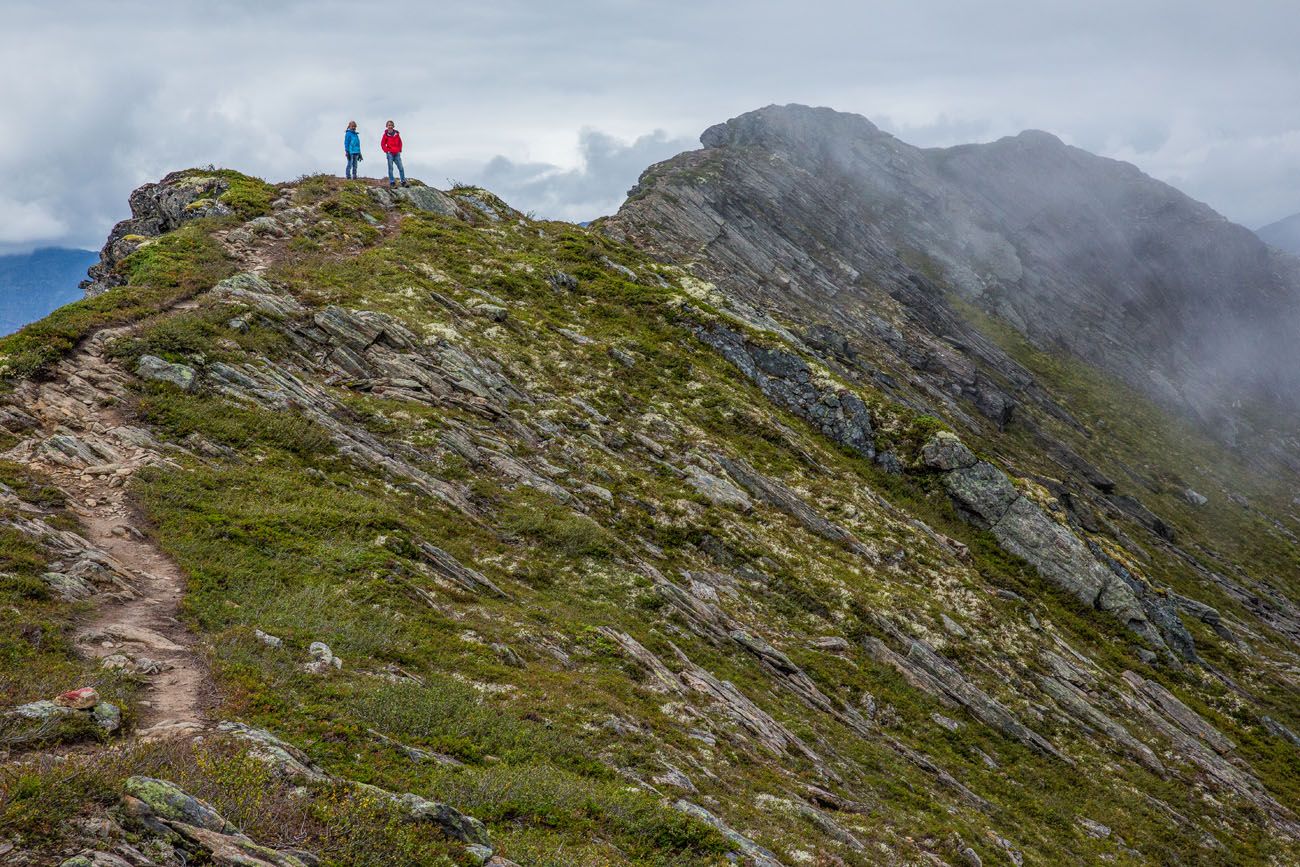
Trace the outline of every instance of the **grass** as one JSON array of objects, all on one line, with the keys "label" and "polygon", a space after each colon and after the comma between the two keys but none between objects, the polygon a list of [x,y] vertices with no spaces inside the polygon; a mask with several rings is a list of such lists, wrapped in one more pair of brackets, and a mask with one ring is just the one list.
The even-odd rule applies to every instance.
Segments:
[{"label": "grass", "polygon": [[430,827],[406,821],[396,809],[373,794],[336,785],[316,785],[309,792],[295,791],[293,783],[277,777],[268,765],[242,751],[224,744],[194,742],[135,746],[59,762],[40,760],[20,770],[0,769],[0,833],[9,839],[18,834],[28,849],[53,855],[66,826],[89,808],[114,806],[121,798],[125,779],[136,774],[167,780],[211,804],[226,819],[263,846],[304,849],[314,852],[328,867],[380,867],[398,862],[416,867],[449,867],[457,863],[458,848]]},{"label": "grass", "polygon": [[507,538],[535,543],[553,555],[564,559],[585,558],[608,558],[615,552],[617,545],[612,534],[593,520],[576,513],[542,493],[521,490],[501,512],[498,525]]},{"label": "grass", "polygon": [[271,203],[276,196],[277,191],[275,187],[258,178],[246,175],[240,172],[228,169],[205,170],[195,169],[186,173],[194,176],[209,177],[219,177],[227,182],[229,188],[218,198],[222,203],[233,209],[238,220],[242,222],[271,213]]},{"label": "grass", "polygon": [[[50,698],[68,690],[93,685],[106,698],[122,705],[135,693],[137,685],[128,677],[100,669],[77,656],[69,628],[79,606],[55,596],[41,577],[56,556],[43,534],[27,532],[11,520],[31,518],[31,512],[19,511],[0,503],[0,708]],[[0,492],[11,491],[25,504],[45,510],[41,517],[52,531],[80,529],[60,491],[25,465],[0,460]],[[46,727],[0,715],[0,747],[23,751],[50,744],[103,739],[103,733],[84,717],[70,718]]]},{"label": "grass", "polygon": [[[471,520],[349,460],[307,416],[240,405],[214,394],[141,385],[125,411],[167,442],[199,436],[234,452],[142,471],[132,491],[154,539],[190,576],[183,615],[208,646],[222,704],[214,713],[268,727],[341,776],[443,800],[484,820],[504,854],[524,864],[720,865],[727,846],[717,834],[668,806],[679,794],[706,806],[792,864],[830,852],[849,865],[869,864],[879,850],[912,860],[955,859],[954,833],[991,861],[1003,857],[984,831],[993,826],[1033,862],[1135,858],[1078,830],[1076,815],[1107,823],[1146,860],[1202,861],[1201,831],[1177,826],[1144,799],[1150,793],[1213,831],[1224,864],[1294,855],[1228,798],[1216,806],[1128,764],[1050,713],[1040,721],[1028,681],[1045,638],[1028,616],[1111,672],[1132,668],[1196,699],[1204,687],[1142,666],[1117,626],[1046,583],[958,517],[931,475],[891,475],[827,443],[805,423],[770,406],[753,386],[691,335],[690,325],[714,312],[649,276],[674,273],[594,233],[559,223],[470,223],[408,210],[383,234],[364,221],[377,207],[357,186],[315,176],[295,185],[294,204],[327,215],[337,232],[306,232],[266,276],[305,302],[379,310],[398,317],[441,359],[466,358],[530,396],[504,422],[462,405],[427,405],[333,385],[338,421],[364,429],[434,475],[468,485],[478,515]],[[345,791],[328,787],[297,801],[236,750],[191,756],[140,755],[61,784],[53,767],[0,791],[0,817],[55,840],[61,819],[116,798],[122,774],[152,768],[210,799],[262,843],[296,839],[331,863],[445,863],[454,853]],[[718,585],[716,605],[787,654],[834,705],[862,706],[870,693],[881,732],[922,751],[995,805],[992,818],[965,806],[876,738],[863,738],[807,704],[725,635],[703,635],[656,590],[645,566],[680,584]],[[1074,774],[910,687],[855,646],[883,614],[922,633],[994,697],[1080,760]],[[670,468],[720,452],[742,457],[887,554],[889,562],[874,566],[761,505],[751,514],[711,507]],[[301,350],[271,321],[239,334],[226,326],[231,310],[198,308],[151,320],[113,350],[126,365],[145,352],[194,365],[273,361],[293,367]],[[688,659],[738,689],[830,761],[834,782],[796,755],[772,756],[725,711],[696,692],[664,693],[595,627],[627,631],[675,671]],[[595,501],[585,514],[447,448],[450,432],[546,472],[572,492],[589,482],[615,492],[612,507]],[[11,544],[14,581],[3,598],[48,626],[48,665],[67,658],[58,627],[72,609],[40,595],[44,552]],[[757,798],[798,799],[811,781],[872,805],[869,814],[831,814],[870,847],[866,856],[834,843],[803,818]],[[942,421],[896,408],[868,392],[885,443],[907,463]],[[441,580],[417,555],[416,540],[433,543],[504,588],[509,598],[479,596]],[[1274,791],[1290,797],[1296,768],[1270,741],[1233,730],[1243,752]],[[314,676],[301,670],[311,641],[325,641],[344,661],[343,670]],[[135,265],[142,286],[188,270],[181,252]],[[971,549],[961,562],[905,522],[914,516]],[[509,308],[504,324],[454,312],[433,293],[466,308],[486,299]],[[688,773],[698,792],[643,788],[670,763]],[[414,761],[374,732],[406,746],[454,757],[461,765]],[[0,653],[24,666],[34,642],[1,634]],[[1228,729],[1240,723],[1217,695],[1196,706]],[[60,501],[33,479],[5,482],[56,509]],[[850,649],[833,655],[807,645],[816,636],[846,637]],[[964,640],[944,633],[940,613],[978,627]],[[560,270],[577,278],[577,288],[557,288],[546,278]],[[931,721],[937,711],[960,719],[956,734]],[[991,455],[1026,442],[970,443]],[[658,459],[634,434],[650,434],[667,452]],[[637,282],[602,264],[605,256],[638,272]],[[255,640],[254,628],[283,638],[277,649]],[[1015,590],[1026,604],[1001,601],[994,589]],[[610,357],[613,346],[632,355],[632,367]],[[581,345],[559,335],[562,327],[587,336]]]},{"label": "grass", "polygon": [[72,303],[0,340],[0,385],[40,375],[54,363],[75,349],[83,339],[99,329],[134,322],[153,315],[208,288],[235,271],[232,265],[199,220],[140,248],[119,264],[127,285],[97,296]]}]

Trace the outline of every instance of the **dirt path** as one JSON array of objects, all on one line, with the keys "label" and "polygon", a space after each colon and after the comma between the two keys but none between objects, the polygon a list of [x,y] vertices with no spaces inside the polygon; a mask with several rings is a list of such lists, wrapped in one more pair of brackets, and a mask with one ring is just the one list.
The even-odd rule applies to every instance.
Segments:
[{"label": "dirt path", "polygon": [[80,520],[85,548],[76,552],[77,564],[92,564],[99,606],[76,631],[78,651],[90,658],[106,659],[138,674],[147,682],[138,706],[140,734],[193,731],[203,726],[205,697],[211,693],[207,670],[192,633],[177,619],[186,581],[181,569],[139,530],[140,521],[127,501],[126,489],[132,475],[146,465],[172,462],[166,450],[141,429],[131,426],[120,408],[127,399],[127,373],[106,357],[106,347],[126,330],[107,329],[90,338],[82,348],[59,364],[44,382],[23,386],[19,404],[41,423],[9,456],[34,466],[65,494],[69,508]]},{"label": "dirt path", "polygon": [[[186,579],[177,565],[148,540],[134,536],[117,517],[91,511],[81,514],[87,540],[116,560],[135,576],[136,597],[99,607],[94,618],[77,632],[77,641],[82,653],[102,659],[113,654],[125,654],[139,673],[149,678],[145,697],[137,702],[141,735],[195,729],[204,725],[204,699],[210,692],[206,665],[197,650],[195,638],[177,619]],[[86,492],[91,499],[107,493],[90,488]]]},{"label": "dirt path", "polygon": [[[147,683],[138,702],[137,735],[145,738],[192,734],[208,726],[205,708],[215,705],[215,694],[198,640],[178,618],[187,581],[181,569],[139,529],[142,521],[125,496],[131,476],[143,467],[155,464],[174,465],[175,446],[158,444],[147,431],[133,425],[124,408],[128,403],[130,374],[108,355],[111,342],[130,333],[133,327],[106,328],[94,334],[38,382],[26,382],[16,390],[14,403],[40,423],[5,457],[34,466],[63,492],[82,526],[82,535],[73,537],[69,553],[75,567],[91,563],[98,606],[75,631],[79,653],[138,673]],[[260,273],[286,254],[284,242],[272,239],[232,244],[223,232],[216,235],[241,271]],[[401,215],[390,211],[382,231],[396,232]],[[158,314],[196,307],[196,299],[176,304]]]}]

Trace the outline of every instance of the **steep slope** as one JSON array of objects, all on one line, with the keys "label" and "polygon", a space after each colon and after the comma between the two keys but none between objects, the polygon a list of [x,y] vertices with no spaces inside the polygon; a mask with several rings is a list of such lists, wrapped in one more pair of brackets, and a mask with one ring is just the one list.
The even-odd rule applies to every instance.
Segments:
[{"label": "steep slope", "polygon": [[1300,214],[1296,214],[1257,229],[1256,234],[1266,243],[1278,249],[1293,255],[1300,255]]},{"label": "steep slope", "polygon": [[[482,190],[385,189],[320,177],[273,186],[237,174],[181,172],[133,196],[134,220],[169,207],[186,219],[116,233],[97,270],[96,294],[2,341],[0,702],[21,707],[86,684],[123,709],[123,737],[67,710],[36,726],[24,715],[0,717],[0,852],[16,864],[228,863],[612,865],[1153,862],[1286,863],[1299,857],[1295,575],[1299,521],[1276,483],[1092,370],[1057,365],[990,319],[979,330],[944,302],[921,312],[955,329],[923,334],[901,302],[881,292],[867,334],[755,309],[733,243],[699,265],[737,276],[717,285],[587,228],[528,220]],[[121,638],[77,645],[85,626],[151,589],[102,563],[95,528],[120,510],[124,534],[171,561],[187,581],[173,638],[206,665],[193,726],[140,732],[165,684]],[[1207,494],[1203,507],[1175,497],[1187,486]],[[910,350],[930,360],[893,369]]]},{"label": "steep slope", "polygon": [[937,313],[939,286],[1009,321],[1039,349],[1065,350],[1172,408],[1199,414],[1217,428],[1240,423],[1244,414],[1224,409],[1245,404],[1292,413],[1300,406],[1300,362],[1294,338],[1300,301],[1300,262],[1272,251],[1251,233],[1129,165],[1097,157],[1036,131],[984,145],[925,150],[904,144],[858,116],[799,106],[770,107],[716,125],[701,136],[706,147],[650,168],[609,228],[681,260],[707,262],[707,272],[752,300],[799,315],[810,310],[830,321],[877,289],[904,296],[938,335],[963,337]]},{"label": "steep slope", "polygon": [[57,307],[78,299],[81,295],[77,287],[81,275],[96,257],[90,251],[47,247],[28,254],[0,256],[0,335],[9,334],[26,324],[41,318]]}]

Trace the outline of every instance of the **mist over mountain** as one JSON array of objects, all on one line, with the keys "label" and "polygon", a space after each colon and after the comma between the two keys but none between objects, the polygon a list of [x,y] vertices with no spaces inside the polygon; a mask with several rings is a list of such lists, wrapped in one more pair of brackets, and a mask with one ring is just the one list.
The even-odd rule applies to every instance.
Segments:
[{"label": "mist over mountain", "polygon": [[1300,257],[1300,214],[1295,214],[1257,229],[1256,233],[1263,241],[1276,248]]},{"label": "mist over mountain", "polygon": [[97,259],[93,251],[62,248],[43,248],[29,254],[0,255],[0,335],[11,333],[26,324],[41,318],[57,307],[75,300],[83,295],[77,285],[83,279],[86,269]]},{"label": "mist over mountain", "polygon": [[1033,131],[987,144],[933,149],[913,148],[858,116],[799,106],[770,106],[711,128],[701,138],[706,148],[649,168],[612,224],[615,232],[693,261],[765,305],[869,331],[870,316],[843,314],[874,288],[910,295],[914,307],[944,307],[946,292],[1008,321],[1038,348],[1062,350],[1120,377],[1163,403],[1192,413],[1231,438],[1241,420],[1239,408],[1260,405],[1292,415],[1300,406],[1300,344],[1295,338],[1300,307],[1300,261],[1278,254],[1250,232],[1134,167],[1065,145],[1051,134]]}]

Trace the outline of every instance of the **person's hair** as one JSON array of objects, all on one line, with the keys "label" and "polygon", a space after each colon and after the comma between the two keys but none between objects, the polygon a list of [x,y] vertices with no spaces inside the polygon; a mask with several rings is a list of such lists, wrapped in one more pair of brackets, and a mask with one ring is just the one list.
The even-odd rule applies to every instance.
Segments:
[{"label": "person's hair", "polygon": [[357,125],[355,120],[352,121],[349,121],[348,126],[349,128]]},{"label": "person's hair", "polygon": [[386,126],[389,125],[395,125],[395,123],[393,120],[389,120],[386,122]]}]

